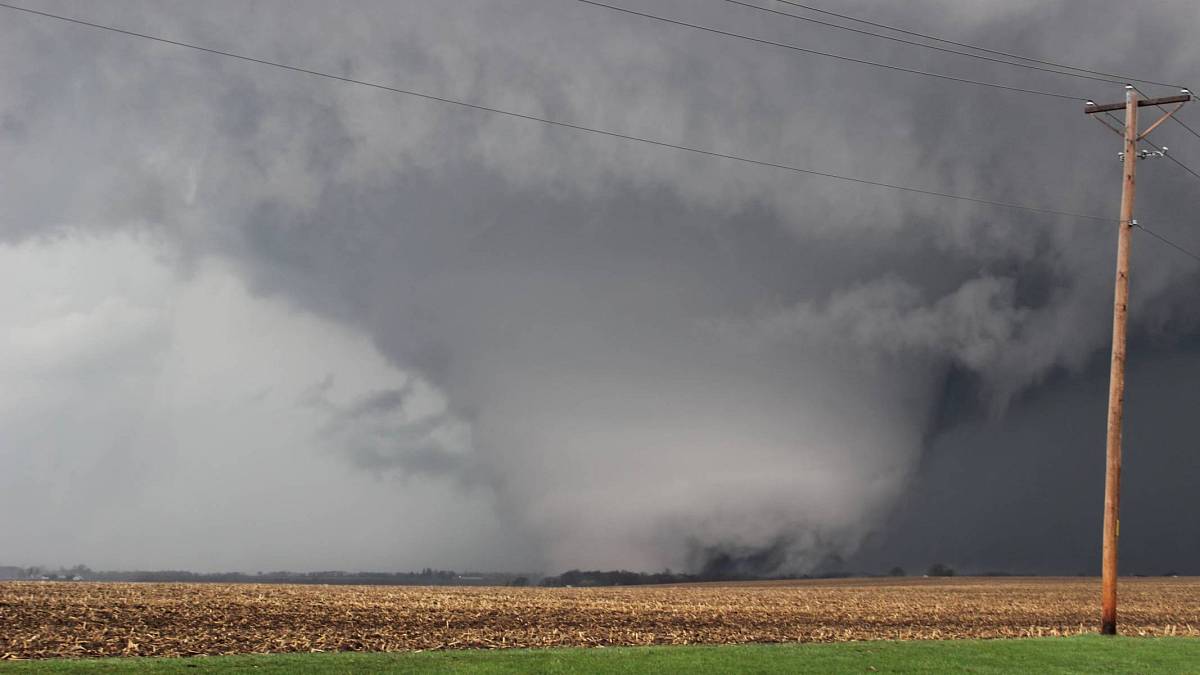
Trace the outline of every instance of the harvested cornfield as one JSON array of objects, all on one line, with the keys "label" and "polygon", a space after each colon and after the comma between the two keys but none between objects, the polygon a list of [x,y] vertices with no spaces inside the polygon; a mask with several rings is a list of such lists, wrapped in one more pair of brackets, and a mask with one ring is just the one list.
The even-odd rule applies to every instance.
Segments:
[{"label": "harvested cornfield", "polygon": [[[5,658],[81,657],[124,655],[184,655],[271,652],[627,645],[903,639],[987,638],[1076,634],[1097,630],[1099,584],[1095,579],[957,578],[844,580],[577,589],[463,588],[17,582],[0,583],[0,654]],[[1121,630],[1132,635],[1200,635],[1200,578],[1124,579],[1121,588]]]}]

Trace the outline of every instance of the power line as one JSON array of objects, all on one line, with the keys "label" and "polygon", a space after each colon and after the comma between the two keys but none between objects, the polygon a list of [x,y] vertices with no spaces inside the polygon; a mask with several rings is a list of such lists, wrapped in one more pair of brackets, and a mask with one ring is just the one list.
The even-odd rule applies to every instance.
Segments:
[{"label": "power line", "polygon": [[[1169,119],[1178,124],[1194,136],[1200,139],[1200,133],[1184,122],[1176,116],[1172,115]],[[1130,85],[1131,87],[1145,98],[1151,98],[1134,85]],[[1190,89],[1183,89],[1183,91],[1192,97],[1192,100],[1197,100],[1197,98]],[[1156,106],[1161,111],[1165,113],[1168,112],[1161,104]]]},{"label": "power line", "polygon": [[78,25],[144,39],[197,51],[338,81],[453,105],[471,109],[593,134],[641,143],[808,175],[937,197],[1004,208],[1104,222],[1111,222],[1110,218],[995,200],[985,199],[846,176],[661,141],[487,106],[318,71],[179,41],[8,4],[0,2],[0,7],[63,21]]},{"label": "power line", "polygon": [[[1160,241],[1195,259],[1200,261],[1200,256],[1165,237],[1141,225],[1134,219],[1131,223],[1132,227],[1139,228]],[[1200,179],[1200,175],[1179,161],[1167,154],[1167,148],[1159,146],[1150,141],[1147,134],[1138,135],[1135,131],[1134,137],[1153,148],[1161,156],[1167,157],[1190,173]],[[1104,115],[1115,121],[1118,126],[1113,126],[1107,122],[1099,115],[1095,115],[1094,118],[1119,135],[1125,137],[1127,128],[1126,123],[1108,111],[1104,111]],[[1134,85],[1127,85],[1144,96],[1146,95]],[[1156,106],[1165,112],[1163,106]]]},{"label": "power line", "polygon": [[[0,8],[14,10],[83,26],[239,60],[410,96],[564,128],[736,161],[810,175],[908,192],[998,207],[1104,222],[1110,220],[1104,217],[971,197],[838,175],[659,141],[485,106],[298,67],[170,39],[3,3]],[[1166,237],[1135,222],[1137,228],[1199,262],[1200,256]]]},{"label": "power line", "polygon": [[733,32],[608,4],[594,0],[576,0],[582,3],[623,13],[724,36],[741,39],[761,44],[844,61],[902,72],[974,85],[1074,101],[1084,101],[1086,97],[1006,85],[930,72],[816,50]]},{"label": "power line", "polygon": [[1178,85],[1131,77],[1124,75],[1095,70],[1087,69],[1002,51],[994,50],[966,43],[954,41],[928,34],[907,30],[884,24],[854,17],[822,9],[790,0],[776,0],[779,2],[821,14],[889,30],[903,34],[1005,57],[1018,59],[1040,64],[1077,71],[1088,74],[1113,78],[1123,83],[1139,82],[1145,84],[1175,88],[1183,88]]},{"label": "power line", "polygon": [[1170,119],[1181,126],[1194,136],[1200,139],[1200,133],[1184,122],[1177,117],[1173,116]]},{"label": "power line", "polygon": [[1164,156],[1177,165],[1198,179],[1200,179],[1200,173],[1192,169],[1188,166],[1171,155],[1164,152]]},{"label": "power line", "polygon": [[[1165,157],[1198,179],[1200,179],[1200,174],[1173,156],[1167,153],[1167,147],[1160,147],[1151,141],[1147,134],[1140,138],[1144,143],[1148,144]],[[1179,122],[1182,126],[1190,131],[1195,135],[1200,136],[1187,125],[1174,116],[1173,111],[1169,112],[1161,105],[1155,106],[1162,112],[1172,115],[1168,118]],[[1120,125],[1124,124],[1110,112],[1105,112],[1105,115],[1116,121]],[[1133,85],[1128,85],[1144,97],[1145,93]]]},{"label": "power line", "polygon": [[[1200,173],[1194,170],[1173,156],[1168,153],[1167,147],[1158,145],[1151,140],[1148,135],[1144,135],[1139,138],[1140,141],[1154,149],[1159,155],[1168,159],[1196,178],[1200,180]],[[1121,120],[1111,113],[1106,111],[1104,114],[1115,121],[1122,127],[1124,123]],[[1120,133],[1117,128],[1109,125],[1109,128]],[[1103,122],[1098,116],[1097,120]]]},{"label": "power line", "polygon": [[[1015,67],[1025,68],[1037,71],[1115,84],[1125,84],[1132,82],[1170,86],[1162,83],[1113,75],[1035,59],[1028,57],[991,50],[926,35],[818,9],[786,0],[777,0],[783,3],[842,18],[946,43],[1020,59],[1056,66],[1049,68],[1013,62],[959,50],[946,48],[824,21],[753,4],[742,0],[723,0],[728,3],[858,34],[884,39],[946,53],[954,54]],[[1182,120],[1174,116],[1169,119],[1177,124],[1199,139],[1200,133]],[[1171,157],[1184,169],[1200,178],[1198,174]],[[1082,72],[1071,72],[1055,68],[1065,68]],[[1146,97],[1145,93],[1137,90]],[[1096,73],[1091,75],[1083,73]]]},{"label": "power line", "polygon": [[1127,80],[1119,79],[1103,76],[1090,75],[1016,62],[955,49],[946,48],[875,32],[864,30],[790,13],[740,0],[724,0],[725,2],[802,21],[850,32],[874,37],[945,53],[958,55],[1015,67],[1114,84],[1127,84]]},{"label": "power line", "polygon": [[1167,245],[1200,262],[1200,255],[1153,231],[1135,222],[1134,226]]},{"label": "power line", "polygon": [[[1200,132],[1198,132],[1186,123],[1181,120],[1178,116],[1172,115],[1168,120],[1175,122],[1186,130],[1192,135],[1200,139]],[[1163,111],[1166,112],[1165,108],[1159,104],[1158,108]],[[1192,100],[1196,100],[1195,95]],[[1191,93],[1189,89],[1187,93]]]}]

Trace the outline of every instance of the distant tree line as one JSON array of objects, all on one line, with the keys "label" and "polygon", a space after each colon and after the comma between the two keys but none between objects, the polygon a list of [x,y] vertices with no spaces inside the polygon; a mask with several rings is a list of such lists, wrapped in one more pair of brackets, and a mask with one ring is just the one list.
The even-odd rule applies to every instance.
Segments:
[{"label": "distant tree line", "polygon": [[[97,581],[122,582],[152,582],[366,585],[490,586],[597,587],[729,581],[746,581],[796,579],[821,579],[883,576],[879,574],[844,571],[836,571],[802,575],[760,575],[711,569],[698,573],[675,572],[669,569],[658,572],[637,572],[626,570],[570,570],[556,576],[540,577],[506,573],[482,572],[460,572],[430,568],[407,572],[350,572],[337,570],[309,572],[274,571],[251,573],[234,572],[200,573],[183,570],[94,571],[84,565],[59,568],[0,566],[0,580]],[[954,577],[957,573],[955,569],[943,563],[935,563],[926,569],[924,577]],[[901,566],[888,569],[885,576],[902,577],[909,575]],[[1030,576],[1000,571],[988,571],[979,576]],[[1167,571],[1163,576],[1178,576],[1177,571]]]},{"label": "distant tree line", "polygon": [[528,578],[508,573],[461,573],[450,570],[426,568],[418,572],[351,572],[334,570],[330,571],[302,572],[278,571],[250,573],[235,572],[201,573],[177,570],[94,571],[83,565],[53,570],[40,567],[16,568],[3,568],[10,571],[7,578],[42,580],[71,580],[127,582],[252,583],[281,584],[379,585],[428,585],[439,586],[462,585],[507,585],[524,581],[517,585],[528,585]]}]

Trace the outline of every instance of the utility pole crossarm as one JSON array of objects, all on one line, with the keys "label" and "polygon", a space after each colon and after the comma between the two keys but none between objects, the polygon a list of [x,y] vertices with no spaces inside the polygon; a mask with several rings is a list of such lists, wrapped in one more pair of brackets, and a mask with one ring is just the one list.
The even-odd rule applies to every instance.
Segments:
[{"label": "utility pole crossarm", "polygon": [[[1174,96],[1149,99],[1140,99],[1136,102],[1138,107],[1147,107],[1172,104],[1177,104],[1186,103],[1192,99],[1191,93]],[[1092,114],[1112,111],[1123,110],[1126,108],[1126,103],[1097,104],[1088,100],[1084,110],[1085,114]]]}]

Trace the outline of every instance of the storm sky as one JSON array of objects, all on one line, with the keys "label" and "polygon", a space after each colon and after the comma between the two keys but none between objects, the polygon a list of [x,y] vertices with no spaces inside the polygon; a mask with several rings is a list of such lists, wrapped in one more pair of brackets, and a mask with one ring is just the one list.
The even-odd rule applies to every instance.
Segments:
[{"label": "storm sky", "polygon": [[[3,9],[0,13],[0,564],[213,570],[454,568],[553,572],[571,568],[698,569],[714,558],[770,561],[760,572],[874,571],[944,562],[966,571],[1098,573],[1115,224],[938,199],[588,134],[254,64]],[[967,85],[806,55],[564,0],[351,2],[25,1],[23,6],[435,96],[823,172],[1117,219],[1120,140],[1082,113],[1082,99],[1122,100],[1122,86],[1007,67],[806,24],[717,0],[613,0],[613,4],[796,45],[961,77],[1078,95],[1077,102]],[[1200,468],[1194,410],[1200,399],[1200,263],[1135,232],[1122,549],[1124,572],[1200,572],[1200,529],[1193,515]],[[952,39],[1166,82],[1195,83],[1200,7],[1190,0],[1131,3],[1072,0],[843,0],[821,6]],[[1200,183],[1164,159],[1140,163],[1138,221],[1195,251]],[[1154,136],[1183,162],[1200,167],[1200,140],[1169,124]]]}]

